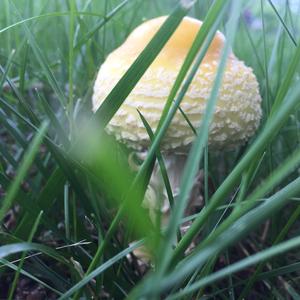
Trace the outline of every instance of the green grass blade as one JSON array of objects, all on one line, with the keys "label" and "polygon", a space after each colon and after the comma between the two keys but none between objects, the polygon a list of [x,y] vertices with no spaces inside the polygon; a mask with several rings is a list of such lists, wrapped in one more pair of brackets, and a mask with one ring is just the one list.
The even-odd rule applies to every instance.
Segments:
[{"label": "green grass blade", "polygon": [[192,1],[181,1],[173,13],[169,16],[156,34],[130,67],[103,102],[95,114],[96,118],[99,120],[100,126],[105,127],[110,120],[142,76],[174,32],[184,16],[187,14],[192,5]]},{"label": "green grass blade", "polygon": [[60,121],[59,120],[56,116],[54,112],[47,101],[44,96],[37,93],[39,99],[45,112],[48,117],[55,132],[59,138],[61,143],[64,145],[65,149],[68,149],[70,146],[70,142],[67,134],[65,130],[62,126]]},{"label": "green grass blade", "polygon": [[275,173],[270,174],[268,178],[251,193],[243,202],[239,202],[235,208],[232,214],[208,237],[201,243],[200,248],[202,247],[214,237],[216,237],[223,231],[235,222],[236,220],[255,206],[257,205],[256,200],[261,198],[269,192],[286,177],[300,164],[300,152],[299,150],[294,153],[281,164],[274,172]]},{"label": "green grass blade", "polygon": [[27,173],[28,170],[33,162],[34,158],[37,153],[45,135],[48,127],[48,123],[43,123],[39,131],[36,135],[31,143],[29,148],[25,154],[19,168],[18,169],[17,174],[6,195],[1,204],[0,213],[0,220],[4,220],[3,219],[6,213],[11,206],[14,200],[20,186]]},{"label": "green grass blade", "polygon": [[[62,292],[61,292],[49,285],[43,281],[34,276],[30,273],[26,271],[23,269],[21,269],[20,272],[22,275],[27,277],[31,279],[39,284],[40,284],[46,288],[52,291],[58,295],[62,295]],[[3,258],[1,258],[0,261],[0,263],[4,266],[8,267],[15,271],[19,270],[18,269],[18,267],[14,264]]]},{"label": "green grass blade", "polygon": [[[168,98],[160,121],[160,125],[158,129],[155,133],[155,137],[148,152],[148,154],[138,173],[136,181],[139,182],[139,177],[143,177],[144,172],[146,172],[154,156],[157,149],[179,106],[181,101],[191,82],[195,73],[202,61],[217,29],[218,23],[220,22],[220,18],[224,12],[224,7],[227,1],[216,1],[210,10],[199,32],[196,37],[179,73]],[[183,84],[179,94],[176,98],[176,100],[173,104],[173,100],[177,93],[183,80],[195,58],[197,54],[197,58],[189,75]]]},{"label": "green grass blade", "polygon": [[[173,209],[174,205],[174,199],[172,190],[167,171],[163,158],[162,154],[158,151],[156,153],[157,162],[158,161],[162,177],[167,194],[169,202],[171,209]],[[153,131],[152,130],[149,124],[145,118],[139,110],[138,112],[143,123],[146,129],[148,134],[151,141],[153,141],[154,137]],[[179,230],[177,232],[177,237],[179,241],[181,237],[181,234]],[[159,215],[159,222],[158,226],[160,227],[160,221],[161,215]]]},{"label": "green grass blade", "polygon": [[108,260],[93,271],[85,277],[65,293],[58,299],[60,300],[69,299],[70,296],[77,292],[92,279],[98,276],[108,268],[112,266],[117,262],[125,257],[135,249],[136,249],[142,245],[143,245],[143,241],[139,241],[141,242],[135,242],[135,243],[124,250],[120,252],[115,256]]},{"label": "green grass blade", "polygon": [[182,178],[178,200],[178,204],[174,213],[171,218],[167,235],[170,235],[169,245],[164,245],[164,248],[169,248],[174,235],[174,228],[176,228],[180,222],[186,203],[193,185],[194,178],[197,172],[204,148],[207,142],[208,136],[209,124],[212,119],[215,105],[217,101],[218,93],[222,81],[222,77],[225,71],[228,56],[230,52],[230,46],[234,37],[238,22],[238,18],[241,7],[241,3],[240,3],[232,8],[232,14],[228,26],[228,30],[230,33],[227,38],[223,51],[214,84],[209,98],[204,116],[195,141],[189,154]]},{"label": "green grass blade", "polygon": [[161,119],[158,128],[160,128],[167,117],[169,111],[174,98],[179,90],[182,83],[199,51],[199,50],[206,40],[213,37],[212,31],[217,30],[216,26],[218,22],[215,22],[218,18],[220,22],[220,17],[222,16],[222,12],[227,5],[228,5],[228,1],[217,0],[211,7],[208,12],[200,29],[194,41],[192,46],[189,51],[183,64],[175,81],[171,91],[166,102],[166,104],[163,110]]},{"label": "green grass blade", "polygon": [[[14,294],[18,279],[19,279],[20,272],[22,269],[24,263],[25,255],[26,257],[26,252],[23,252],[17,269],[11,286],[10,288],[9,295],[8,299],[11,300],[13,299]],[[29,234],[27,241],[29,243],[32,241],[33,237],[36,232],[38,226],[40,222],[43,212],[41,211],[36,219],[34,224]]]},{"label": "green grass blade", "polygon": [[23,242],[25,243],[16,243],[3,246],[0,247],[0,258],[3,258],[13,254],[26,251],[26,252],[31,251],[38,251],[43,253],[47,255],[64,264],[68,265],[70,263],[62,255],[58,254],[56,250],[54,250],[51,248],[40,244],[34,243],[27,243]]},{"label": "green grass blade", "polygon": [[74,41],[75,19],[75,15],[76,9],[75,0],[69,0],[70,11],[69,16],[69,43],[68,64],[68,75],[69,93],[68,98],[67,113],[69,117],[69,123],[71,134],[72,136],[73,126],[74,128],[73,123],[74,97],[74,86],[73,82],[74,80],[73,76],[74,76],[73,72],[74,58]]},{"label": "green grass blade", "polygon": [[[46,77],[49,83],[57,95],[58,99],[63,107],[65,107],[67,102],[66,98],[57,81],[48,63],[46,58],[43,54],[43,52],[38,45],[38,44],[33,34],[29,28],[26,23],[22,22],[22,26],[30,42],[30,44],[35,55],[39,63],[43,70],[44,74]],[[15,13],[17,14],[20,19],[22,19],[22,17],[18,9],[15,4],[11,1],[10,0],[11,5],[14,9]]]},{"label": "green grass blade", "polygon": [[284,253],[300,246],[300,237],[296,237],[280,244],[269,248],[269,249],[259,252],[229,266],[219,271],[215,272],[196,282],[190,286],[184,291],[178,293],[166,299],[170,299],[168,300],[175,299],[182,299],[182,297],[191,293],[199,289],[231,275],[248,267],[256,264],[262,261],[268,260],[276,256]]},{"label": "green grass blade", "polygon": [[208,259],[224,250],[233,243],[242,238],[273,214],[289,202],[289,199],[300,192],[300,178],[296,179],[268,199],[263,204],[252,210],[242,217],[224,232],[212,243],[203,248],[200,252],[195,253],[192,257],[186,259],[185,263],[169,274],[161,284],[163,290],[173,285],[177,282],[183,279],[195,269],[205,264]]},{"label": "green grass blade", "polygon": [[208,217],[222,202],[240,178],[240,176],[246,168],[250,166],[254,159],[259,156],[270,142],[276,135],[293,111],[298,107],[299,104],[300,88],[294,90],[291,96],[287,100],[281,110],[280,110],[273,116],[271,121],[267,123],[255,141],[252,146],[240,161],[211,198],[209,204],[203,208],[201,212],[181,241],[175,251],[174,258],[179,257],[188,246],[192,240],[205,223]]},{"label": "green grass blade", "polygon": [[273,0],[268,0],[268,2],[274,11],[279,20],[283,27],[286,32],[294,45],[297,47],[297,43],[293,35],[289,29],[286,23],[283,19],[279,13],[277,9],[272,1]]},{"label": "green grass blade", "polygon": [[91,37],[102,27],[112,18],[124,7],[128,4],[129,0],[124,0],[109,13],[105,16],[105,18],[97,23],[92,29],[87,32],[83,38],[82,38],[75,44],[74,49],[77,50],[85,44],[86,44]]},{"label": "green grass blade", "polygon": [[[162,156],[160,152],[159,151],[156,153],[156,157],[158,161],[160,168],[162,176],[166,190],[168,197],[171,208],[174,204],[174,200],[170,182],[168,176],[165,164]],[[143,123],[146,129],[148,134],[151,141],[153,140],[154,136],[153,132],[149,124],[145,118],[139,110],[138,112]]]}]

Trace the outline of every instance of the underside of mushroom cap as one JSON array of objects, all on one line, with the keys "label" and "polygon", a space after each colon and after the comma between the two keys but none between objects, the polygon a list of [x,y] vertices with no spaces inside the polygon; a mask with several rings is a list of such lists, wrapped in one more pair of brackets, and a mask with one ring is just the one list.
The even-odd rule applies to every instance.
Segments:
[{"label": "underside of mushroom cap", "polygon": [[[202,23],[189,17],[185,17],[173,35],[152,64],[124,102],[107,127],[108,132],[114,134],[117,139],[125,143],[130,147],[137,150],[147,149],[149,145],[149,137],[137,111],[137,108],[149,123],[152,129],[156,129],[165,103],[188,51]],[[244,143],[254,134],[261,118],[261,98],[259,94],[258,84],[252,69],[246,66],[232,54],[228,60],[216,107],[213,121],[210,126],[209,143],[214,148],[226,147],[233,148]],[[106,97],[163,23],[166,17],[160,17],[144,23],[134,30],[123,45],[110,54],[100,69],[94,86],[93,107],[95,112]],[[205,110],[206,103],[210,95],[217,69],[221,51],[225,40],[223,34],[218,32],[215,37],[181,104],[181,108],[189,119],[194,127],[198,128]],[[184,152],[194,139],[195,135],[180,112],[178,111],[166,133],[161,145],[162,150],[176,152]]]}]

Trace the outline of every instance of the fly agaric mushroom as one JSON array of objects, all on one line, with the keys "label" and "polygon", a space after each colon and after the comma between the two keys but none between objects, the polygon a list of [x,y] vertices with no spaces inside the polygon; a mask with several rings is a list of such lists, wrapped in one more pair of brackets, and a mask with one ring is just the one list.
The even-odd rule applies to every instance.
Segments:
[{"label": "fly agaric mushroom", "polygon": [[[109,123],[107,127],[108,132],[115,135],[116,139],[122,142],[137,152],[145,151],[151,142],[137,110],[141,112],[150,125],[153,131],[157,128],[164,105],[185,58],[203,22],[189,17],[185,17],[164,47]],[[214,114],[213,120],[210,126],[208,143],[211,148],[234,148],[245,143],[255,132],[259,125],[262,113],[258,83],[252,69],[248,67],[231,53],[228,59]],[[158,30],[167,17],[163,16],[145,22],[134,30],[123,44],[109,55],[101,67],[94,86],[93,103],[93,110],[96,111],[115,85],[121,78]],[[181,108],[195,128],[199,127],[212,88],[225,38],[222,33],[217,32],[181,104]],[[188,149],[195,137],[194,133],[180,112],[178,111],[174,117],[161,143],[161,150],[164,155],[172,188],[175,195],[178,191],[180,176]],[[156,198],[165,193],[162,181],[157,177],[158,171],[156,167],[151,179],[147,198]],[[157,206],[157,200],[148,202],[147,206]],[[168,206],[164,206],[163,210],[168,210]]]}]

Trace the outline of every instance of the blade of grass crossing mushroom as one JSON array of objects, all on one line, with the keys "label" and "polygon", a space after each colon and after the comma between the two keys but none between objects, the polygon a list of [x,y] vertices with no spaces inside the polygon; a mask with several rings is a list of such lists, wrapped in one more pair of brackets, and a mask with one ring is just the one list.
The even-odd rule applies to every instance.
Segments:
[{"label": "blade of grass crossing mushroom", "polygon": [[[138,185],[138,184],[145,176],[148,171],[149,165],[151,165],[155,153],[159,146],[161,141],[171,122],[178,108],[195,75],[197,71],[216,32],[218,23],[220,19],[223,14],[219,13],[218,20],[214,20],[215,22],[206,38],[204,44],[201,43],[200,45],[196,43],[197,38],[202,39],[202,35],[196,38],[193,44],[192,49],[195,45],[202,48],[197,50],[199,52],[196,59],[194,64],[183,85],[179,93],[174,102],[172,100],[172,105],[165,118],[158,130],[155,132],[153,141],[152,142],[146,158],[139,170],[134,181],[134,185]],[[187,72],[187,69],[183,71],[180,71],[178,77],[180,74],[180,72]],[[216,16],[213,13],[212,18]],[[203,25],[200,30],[201,31],[204,25]],[[201,32],[204,34],[206,32]]]},{"label": "blade of grass crossing mushroom", "polygon": [[195,135],[197,135],[197,131],[196,130],[187,116],[180,106],[178,106],[178,110],[179,110],[183,117],[186,121],[192,131]]},{"label": "blade of grass crossing mushroom", "polygon": [[210,121],[212,120],[214,109],[217,100],[219,89],[221,85],[223,76],[225,69],[228,56],[230,52],[230,46],[233,41],[234,35],[236,31],[240,12],[242,4],[239,0],[232,5],[232,11],[228,25],[228,34],[223,51],[214,84],[209,98],[207,104],[205,113],[200,127],[198,131],[198,135],[194,142],[190,152],[188,158],[183,174],[180,186],[180,193],[178,197],[178,201],[176,204],[175,209],[172,213],[163,246],[165,255],[165,261],[161,261],[163,269],[167,267],[171,254],[171,245],[174,238],[174,232],[180,223],[186,203],[193,185],[195,175],[196,175],[203,152],[205,146],[207,142]]},{"label": "blade of grass crossing mushroom", "polygon": [[153,159],[162,139],[172,120],[175,114],[199,67],[214,36],[221,18],[225,12],[224,7],[225,2],[216,1],[213,5],[206,19],[207,24],[213,24],[207,36],[206,37],[205,25],[205,21],[202,25],[198,35],[195,39],[190,51],[189,50],[190,55],[188,54],[185,61],[190,60],[182,65],[186,68],[182,67],[178,75],[180,79],[175,81],[174,86],[172,89],[174,94],[175,95],[184,77],[193,61],[194,55],[198,54],[194,64],[177,97],[173,103],[173,98],[169,97],[167,101],[171,100],[172,105],[165,118],[161,116],[161,125],[155,133],[153,141],[148,152],[145,160],[141,166],[135,179],[134,185],[138,185],[139,183],[148,171]]},{"label": "blade of grass crossing mushroom", "polygon": [[217,24],[216,20],[221,18],[224,8],[230,3],[226,0],[216,0],[214,4],[210,8],[198,33],[192,45],[181,68],[169,95],[164,108],[162,114],[158,127],[158,130],[162,125],[166,118],[171,106],[172,102],[176,95],[184,79],[194,60],[197,55],[200,48],[207,38],[209,34],[213,29],[211,28],[216,28]]},{"label": "blade of grass crossing mushroom", "polygon": [[211,198],[208,205],[204,207],[199,215],[195,220],[190,228],[184,236],[175,250],[173,259],[176,260],[184,251],[198,232],[199,232],[210,214],[220,205],[239,179],[244,170],[249,167],[250,164],[259,157],[266,147],[279,131],[283,125],[288,119],[291,113],[293,113],[299,104],[300,89],[298,86],[290,96],[285,103],[267,122],[263,129],[248,151],[224,181]]},{"label": "blade of grass crossing mushroom", "polygon": [[[169,179],[164,161],[160,151],[156,151],[156,157],[160,167],[160,169],[164,183],[166,190],[169,202],[171,209],[173,209],[174,203],[174,199],[172,190],[171,185]],[[153,132],[149,124],[145,118],[139,110],[138,111],[138,112],[143,123],[146,129],[149,136],[151,142],[153,140],[154,136]],[[177,232],[177,239],[180,240],[181,238],[181,234],[179,230]],[[161,217],[161,213],[158,217],[159,222],[157,222],[160,229]]]},{"label": "blade of grass crossing mushroom", "polygon": [[180,1],[178,6],[170,16],[166,20],[159,30],[123,76],[109,94],[99,108],[95,114],[95,117],[99,120],[100,128],[104,128],[118,109],[150,65],[176,29],[185,15],[187,14],[193,3],[193,1]]},{"label": "blade of grass crossing mushroom", "polygon": [[[241,2],[234,2],[228,30],[230,33],[223,49],[221,59],[216,77],[206,109],[202,123],[198,131],[198,135],[189,154],[188,159],[183,174],[182,180],[180,186],[180,193],[176,202],[175,209],[172,211],[168,227],[167,226],[166,234],[158,250],[160,254],[158,256],[160,259],[157,265],[156,272],[145,281],[140,290],[144,295],[148,293],[153,297],[157,296],[157,290],[154,291],[152,287],[158,285],[170,262],[173,242],[184,211],[189,194],[192,188],[194,176],[196,175],[199,163],[201,159],[204,147],[207,141],[209,124],[212,118],[215,104],[217,100],[218,92],[221,83],[224,70],[225,70],[226,62],[237,25],[238,18],[241,7]],[[201,50],[189,75],[175,102],[177,102],[180,98],[182,99],[189,85],[197,71],[200,64],[203,58]],[[211,41],[208,41],[205,45],[204,49],[205,53]],[[138,298],[138,293],[133,295]],[[172,111],[174,104],[169,113],[169,115]],[[211,38],[215,35],[213,34],[210,38]]]},{"label": "blade of grass crossing mushroom", "polygon": [[34,138],[31,143],[23,158],[19,168],[18,169],[17,174],[8,191],[5,197],[2,202],[0,210],[0,220],[4,220],[3,219],[8,210],[11,206],[14,200],[19,188],[27,173],[33,161],[35,156],[37,153],[45,135],[48,127],[48,123],[44,122],[41,126],[39,131]]},{"label": "blade of grass crossing mushroom", "polygon": [[[9,291],[9,295],[8,300],[12,300],[14,295],[14,293],[17,283],[20,273],[23,267],[25,257],[27,252],[25,250],[22,254],[19,264],[17,269],[12,283]],[[41,211],[36,219],[32,228],[29,234],[27,241],[29,243],[32,241],[33,237],[36,232],[37,228],[39,225],[43,212]]]},{"label": "blade of grass crossing mushroom", "polygon": [[[167,194],[169,198],[170,205],[172,208],[174,204],[174,200],[172,191],[170,183],[166,169],[166,167],[164,163],[163,158],[160,152],[158,151],[157,150],[156,157],[159,163],[162,175],[167,193]],[[139,110],[138,111],[138,112],[148,134],[151,141],[153,140],[154,136],[153,132],[149,124],[145,118]]]}]

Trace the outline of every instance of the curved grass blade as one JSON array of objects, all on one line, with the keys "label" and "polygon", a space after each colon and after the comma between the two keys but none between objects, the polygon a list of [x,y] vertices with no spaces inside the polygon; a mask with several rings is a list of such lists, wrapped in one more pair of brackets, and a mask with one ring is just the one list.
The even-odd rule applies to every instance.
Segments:
[{"label": "curved grass blade", "polygon": [[[167,171],[162,154],[158,150],[156,153],[156,157],[159,164],[160,169],[163,180],[167,194],[169,202],[171,209],[173,209],[174,205],[174,199],[172,190]],[[149,124],[145,118],[139,110],[138,111],[138,112],[143,123],[146,129],[150,139],[150,141],[153,141],[154,135],[152,130]],[[179,230],[177,232],[177,237],[179,241],[181,238],[181,234]],[[162,216],[159,216],[159,223],[158,225],[160,229],[160,226],[161,221],[160,218]]]},{"label": "curved grass blade", "polygon": [[[196,71],[201,63],[212,40],[220,20],[224,13],[224,8],[228,2],[228,1],[217,0],[212,6],[205,19],[203,24],[196,37],[190,50],[189,51],[173,86],[163,111],[159,126],[154,135],[154,139],[148,152],[148,154],[139,171],[136,177],[136,182],[139,182],[140,178],[143,178],[155,155],[156,150],[159,146],[161,141],[175,114],[193,78]],[[199,58],[195,62],[193,68],[184,83],[174,103],[173,100],[177,93],[196,56]]]},{"label": "curved grass blade", "polygon": [[[297,207],[297,208],[290,217],[283,229],[281,230],[276,238],[272,244],[273,245],[275,245],[282,241],[287,234],[292,225],[298,220],[300,213],[300,206]],[[245,297],[250,291],[254,283],[259,279],[259,275],[262,271],[265,264],[262,261],[257,267],[253,275],[248,280],[246,285],[239,296],[239,299],[245,299]]]},{"label": "curved grass blade", "polygon": [[224,250],[235,242],[239,240],[251,231],[290,201],[289,199],[299,193],[300,189],[300,178],[297,178],[289,184],[272,196],[259,206],[246,214],[234,223],[214,241],[187,259],[186,259],[184,264],[182,264],[172,272],[167,275],[161,283],[161,289],[165,290],[177,283],[176,282],[184,280],[192,271],[199,267],[204,265],[208,259]]},{"label": "curved grass blade", "polygon": [[[159,163],[160,169],[161,169],[162,177],[164,182],[168,197],[171,208],[174,204],[174,199],[172,191],[170,182],[168,176],[165,164],[162,156],[160,152],[159,151],[156,153],[156,157]],[[151,141],[153,140],[154,136],[153,132],[149,124],[145,118],[139,110],[138,111],[138,112],[143,123],[146,129],[148,134]]]},{"label": "curved grass blade", "polygon": [[249,150],[235,167],[233,171],[227,177],[222,184],[211,198],[209,204],[204,207],[190,228],[184,236],[175,250],[173,259],[176,260],[184,251],[205,223],[209,215],[221,204],[223,200],[228,194],[239,179],[244,170],[263,152],[266,147],[279,131],[292,113],[293,113],[299,104],[300,88],[297,88],[287,100],[284,105],[267,123]]},{"label": "curved grass blade", "polygon": [[206,243],[211,242],[213,238],[217,236],[239,218],[255,206],[257,205],[257,199],[260,199],[269,192],[295,169],[300,163],[300,150],[297,150],[278,167],[271,175],[242,202],[238,203],[233,212],[230,216],[203,241],[199,247],[199,249],[205,245]]},{"label": "curved grass blade", "polygon": [[[20,269],[20,272],[22,275],[27,277],[38,283],[48,289],[52,291],[58,295],[62,295],[62,292],[61,292],[44,282],[23,269]],[[19,270],[18,269],[18,267],[14,264],[3,258],[2,259],[1,257],[0,262],[4,266],[8,267],[15,271]]]},{"label": "curved grass blade", "polygon": [[23,242],[25,243],[16,243],[3,246],[0,247],[0,258],[3,258],[13,254],[26,251],[26,252],[31,251],[38,251],[49,256],[62,263],[68,265],[70,264],[68,260],[64,257],[61,255],[57,253],[57,251],[49,247],[40,244],[34,243],[29,243]]},{"label": "curved grass blade", "polygon": [[89,274],[87,275],[80,281],[65,293],[57,300],[60,300],[69,299],[74,293],[79,292],[81,288],[87,284],[91,280],[97,276],[98,276],[107,269],[123,258],[134,250],[143,245],[144,241],[140,241],[131,245],[131,246],[120,252],[115,256],[110,259],[97,268]]},{"label": "curved grass blade", "polygon": [[[42,14],[35,16],[27,18],[25,18],[19,21],[12,24],[1,29],[0,30],[0,34],[1,34],[9,30],[28,22],[37,20],[42,19],[42,20],[47,17],[62,17],[70,15],[68,11],[65,12],[54,12]],[[101,14],[96,13],[81,11],[77,11],[73,13],[76,15],[81,15],[99,17],[105,17]]]},{"label": "curved grass blade", "polygon": [[260,262],[268,260],[276,256],[284,253],[300,246],[300,237],[296,237],[287,241],[259,252],[229,266],[224,268],[221,270],[214,273],[203,278],[191,285],[187,289],[182,291],[167,298],[169,300],[178,299],[182,299],[182,297],[187,295],[193,292],[197,291],[197,290],[224,278],[242,270],[248,267],[256,264]]},{"label": "curved grass blade", "polygon": [[124,0],[109,13],[104,17],[104,19],[97,23],[91,30],[86,33],[84,37],[80,39],[74,47],[75,50],[79,50],[79,48],[86,44],[89,39],[102,27],[113,17],[124,7],[128,4],[129,0]]}]

